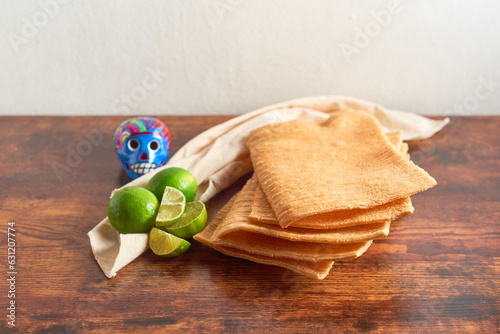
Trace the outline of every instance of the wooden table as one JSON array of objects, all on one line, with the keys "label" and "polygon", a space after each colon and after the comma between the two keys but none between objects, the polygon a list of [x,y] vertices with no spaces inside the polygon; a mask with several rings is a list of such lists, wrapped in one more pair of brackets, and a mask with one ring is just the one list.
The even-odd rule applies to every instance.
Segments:
[{"label": "wooden table", "polygon": [[[220,332],[257,333],[349,332],[402,333],[406,332],[495,333],[499,332],[500,182],[500,117],[456,117],[445,130],[430,140],[411,143],[411,158],[437,179],[439,186],[413,197],[415,213],[394,223],[389,236],[375,241],[372,247],[359,259],[336,263],[328,277],[322,281],[311,280],[281,268],[262,265],[225,256],[195,241],[187,253],[173,259],[158,258],[149,251],[121,270],[115,279],[106,279],[93,257],[86,233],[105,216],[110,191],[128,182],[112,146],[112,131],[125,117],[1,117],[0,124],[2,150],[0,188],[1,245],[3,268],[0,301],[2,321],[0,333],[166,332],[170,333],[187,332],[214,333]],[[160,117],[170,128],[173,136],[173,152],[198,133],[230,118],[226,116]],[[15,279],[15,329],[7,324],[8,291],[7,236],[8,222],[14,222],[16,250]],[[243,179],[207,203],[210,217],[243,185]],[[89,145],[83,130],[95,134],[94,144]],[[67,157],[71,151],[77,152],[81,159]]]}]

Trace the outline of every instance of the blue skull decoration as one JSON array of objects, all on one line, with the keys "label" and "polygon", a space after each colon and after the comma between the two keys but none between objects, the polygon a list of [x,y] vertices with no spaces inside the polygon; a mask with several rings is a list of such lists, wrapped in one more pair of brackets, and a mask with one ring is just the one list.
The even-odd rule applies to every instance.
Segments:
[{"label": "blue skull decoration", "polygon": [[133,179],[137,178],[156,168],[163,166],[166,162],[170,152],[171,142],[171,135],[168,129],[164,123],[154,118],[144,117],[125,120],[116,130],[114,136],[115,149],[127,174]]}]

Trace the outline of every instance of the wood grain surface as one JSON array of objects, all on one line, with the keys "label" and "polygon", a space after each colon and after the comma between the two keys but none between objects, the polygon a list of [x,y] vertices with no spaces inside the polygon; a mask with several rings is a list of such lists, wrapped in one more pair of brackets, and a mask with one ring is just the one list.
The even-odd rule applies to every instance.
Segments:
[{"label": "wood grain surface", "polygon": [[[413,197],[414,214],[394,222],[389,236],[375,241],[372,247],[359,259],[336,263],[328,277],[322,281],[311,280],[281,268],[262,265],[225,256],[195,241],[187,253],[173,259],[158,258],[149,251],[124,268],[112,279],[105,278],[92,255],[87,234],[105,215],[110,191],[128,182],[112,145],[112,131],[127,117],[1,117],[0,122],[2,156],[0,163],[0,219],[2,275],[0,297],[1,333],[181,333],[302,333],[310,331],[321,333],[347,332],[400,333],[499,333],[500,193],[500,117],[456,117],[446,129],[431,139],[410,143],[412,159],[436,178],[439,186]],[[173,137],[173,152],[198,133],[230,118],[226,116],[194,116],[190,117],[158,117],[170,127]],[[16,327],[8,326],[7,223],[15,221],[16,239]],[[243,178],[208,203],[210,218],[245,183]],[[86,139],[89,133],[95,135],[93,144]],[[72,151],[78,152],[79,159],[67,155]]]}]

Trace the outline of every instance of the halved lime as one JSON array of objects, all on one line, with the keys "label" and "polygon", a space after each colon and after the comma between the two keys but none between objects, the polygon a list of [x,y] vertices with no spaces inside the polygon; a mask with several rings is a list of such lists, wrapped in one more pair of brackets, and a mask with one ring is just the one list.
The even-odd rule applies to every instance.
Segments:
[{"label": "halved lime", "polygon": [[179,220],[183,213],[184,213],[186,201],[184,194],[180,191],[174,188],[170,187],[166,187],[161,202],[156,219],[156,226],[167,226],[172,224]]},{"label": "halved lime", "polygon": [[200,201],[196,201],[194,202],[190,202],[186,204],[185,212],[178,221],[168,226],[162,227],[162,229],[176,236],[187,239],[192,237],[203,230],[207,222],[207,213],[206,208],[204,203]]},{"label": "halved lime", "polygon": [[187,241],[166,232],[157,228],[153,227],[149,234],[149,245],[152,251],[157,255],[164,257],[174,257],[179,255],[185,252],[189,248],[191,244]]}]

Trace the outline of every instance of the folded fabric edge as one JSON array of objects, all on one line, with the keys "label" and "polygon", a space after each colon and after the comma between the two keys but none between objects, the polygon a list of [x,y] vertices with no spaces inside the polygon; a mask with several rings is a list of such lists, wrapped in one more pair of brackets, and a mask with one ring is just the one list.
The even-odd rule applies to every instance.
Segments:
[{"label": "folded fabric edge", "polygon": [[87,233],[90,241],[92,252],[99,266],[107,278],[111,278],[116,276],[116,272],[131,262],[143,253],[149,248],[148,241],[148,233],[121,234],[113,228],[106,217],[95,227]]}]

